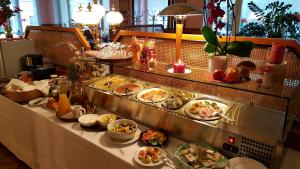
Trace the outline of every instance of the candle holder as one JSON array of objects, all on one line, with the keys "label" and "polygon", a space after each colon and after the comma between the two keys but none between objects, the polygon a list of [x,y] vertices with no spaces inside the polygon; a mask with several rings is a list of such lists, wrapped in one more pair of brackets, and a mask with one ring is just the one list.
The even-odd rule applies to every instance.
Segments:
[{"label": "candle holder", "polygon": [[177,4],[175,4],[167,7],[162,10],[159,14],[159,15],[164,16],[174,16],[174,17],[176,21],[176,59],[172,69],[170,72],[177,73],[186,73],[186,71],[185,64],[181,61],[180,57],[181,45],[182,35],[184,24],[184,22],[187,17],[187,16],[194,15],[203,15],[203,11],[201,9],[197,8],[191,4],[181,3]]},{"label": "candle holder", "polygon": [[174,64],[172,65],[168,65],[167,70],[169,73],[180,74],[188,74],[192,72],[192,70],[186,67],[186,64],[179,59],[178,62],[174,62]]}]

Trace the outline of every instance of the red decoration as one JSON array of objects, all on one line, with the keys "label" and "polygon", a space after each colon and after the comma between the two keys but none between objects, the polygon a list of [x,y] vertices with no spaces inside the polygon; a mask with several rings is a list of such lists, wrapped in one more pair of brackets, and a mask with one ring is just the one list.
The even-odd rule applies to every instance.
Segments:
[{"label": "red decoration", "polygon": [[153,40],[146,40],[144,47],[143,46],[140,58],[140,62],[144,64],[148,64],[147,63],[150,59],[151,58],[153,57],[155,60],[157,56],[157,53],[155,49],[154,50],[155,41]]},{"label": "red decoration", "polygon": [[221,10],[221,5],[220,7],[222,1],[226,1],[224,0],[212,0],[207,4],[207,8],[210,12],[210,17],[207,18],[207,20],[208,24],[212,25],[214,22],[216,25],[215,30],[216,32],[218,28],[219,29],[221,30],[225,25],[225,23],[221,21],[221,18],[224,17],[225,13],[225,12],[222,8]]},{"label": "red decoration", "polygon": [[177,64],[176,61],[173,65],[173,72],[176,73],[185,73],[185,63],[184,63],[180,60],[178,60]]},{"label": "red decoration", "polygon": [[278,64],[282,63],[284,54],[285,52],[285,46],[278,43],[273,43],[272,46],[271,53],[268,59],[268,62],[272,64]]}]

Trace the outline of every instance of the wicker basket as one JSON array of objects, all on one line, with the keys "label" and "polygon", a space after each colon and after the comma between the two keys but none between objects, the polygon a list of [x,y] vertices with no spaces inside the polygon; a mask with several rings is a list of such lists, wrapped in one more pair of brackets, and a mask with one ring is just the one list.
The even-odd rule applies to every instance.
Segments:
[{"label": "wicker basket", "polygon": [[36,99],[37,98],[42,97],[44,96],[42,92],[36,89],[35,90],[20,92],[10,91],[6,91],[6,92],[5,96],[11,100],[15,101],[16,102],[26,102],[30,100]]}]

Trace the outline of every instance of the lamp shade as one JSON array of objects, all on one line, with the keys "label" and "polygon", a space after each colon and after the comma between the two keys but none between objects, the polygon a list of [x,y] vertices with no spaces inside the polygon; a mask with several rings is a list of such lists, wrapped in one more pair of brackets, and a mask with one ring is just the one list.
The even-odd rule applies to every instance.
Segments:
[{"label": "lamp shade", "polygon": [[121,23],[122,23],[123,19],[123,16],[120,12],[116,11],[111,11],[106,14],[106,18],[107,22],[111,25],[117,25]]},{"label": "lamp shade", "polygon": [[102,5],[94,4],[92,6],[91,4],[92,10],[90,11],[76,11],[73,18],[75,22],[87,25],[92,24],[98,24],[101,20],[105,13],[105,10],[103,6]]},{"label": "lamp shade", "polygon": [[195,5],[184,3],[179,3],[172,5],[165,8],[157,15],[166,16],[170,16],[187,15],[201,15],[203,14],[203,10],[199,8],[198,9]]}]

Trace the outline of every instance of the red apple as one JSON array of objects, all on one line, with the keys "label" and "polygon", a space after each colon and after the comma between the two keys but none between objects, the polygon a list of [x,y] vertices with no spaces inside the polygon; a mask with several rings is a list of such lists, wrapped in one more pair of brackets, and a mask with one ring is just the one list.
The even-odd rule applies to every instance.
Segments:
[{"label": "red apple", "polygon": [[240,80],[240,74],[239,69],[234,67],[229,67],[231,68],[227,68],[225,72],[225,76],[223,80],[225,82],[232,83],[239,82]]},{"label": "red apple", "polygon": [[214,80],[218,80],[222,81],[225,76],[225,74],[223,70],[217,69],[216,69],[213,74],[214,75],[212,75]]}]

